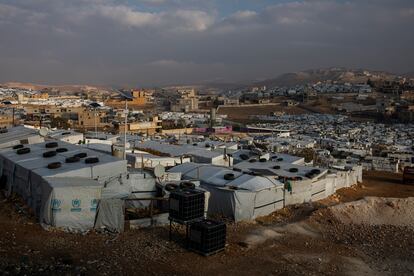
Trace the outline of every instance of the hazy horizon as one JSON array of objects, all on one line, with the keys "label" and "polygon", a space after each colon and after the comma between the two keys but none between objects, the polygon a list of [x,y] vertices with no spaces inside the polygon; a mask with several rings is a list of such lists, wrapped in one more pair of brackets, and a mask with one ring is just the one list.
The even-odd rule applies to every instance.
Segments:
[{"label": "hazy horizon", "polygon": [[206,83],[211,82],[236,83],[276,77],[281,74],[303,70],[334,67],[359,68],[402,74],[414,71],[414,58],[412,29],[414,25],[414,2],[409,0],[326,1],[246,0],[213,1],[190,0],[76,0],[72,1],[54,0],[0,0],[0,82],[25,82],[41,84],[69,84],[151,86]]}]

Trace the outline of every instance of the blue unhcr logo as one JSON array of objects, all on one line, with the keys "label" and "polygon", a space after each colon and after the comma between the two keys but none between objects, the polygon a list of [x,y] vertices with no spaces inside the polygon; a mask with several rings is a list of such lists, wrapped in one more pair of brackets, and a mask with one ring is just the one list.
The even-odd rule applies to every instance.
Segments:
[{"label": "blue unhcr logo", "polygon": [[91,202],[91,206],[90,210],[91,212],[96,211],[97,207],[98,201],[97,199],[92,199]]},{"label": "blue unhcr logo", "polygon": [[51,202],[52,213],[53,212],[60,212],[61,210],[61,200],[57,199],[53,199]]},{"label": "blue unhcr logo", "polygon": [[73,199],[72,201],[72,205],[71,212],[79,212],[83,209],[80,208],[81,204],[81,200],[79,199]]}]

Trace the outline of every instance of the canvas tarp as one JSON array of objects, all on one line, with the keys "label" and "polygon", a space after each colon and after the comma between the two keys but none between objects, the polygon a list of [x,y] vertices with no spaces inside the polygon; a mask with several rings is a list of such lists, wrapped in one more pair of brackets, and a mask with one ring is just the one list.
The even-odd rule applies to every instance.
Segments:
[{"label": "canvas tarp", "polygon": [[[144,178],[144,174],[129,174],[129,178],[131,185],[131,193],[129,197],[130,199],[139,198],[151,198],[156,196],[156,191],[155,178],[148,176]],[[141,200],[143,201],[136,200],[126,202],[126,206],[132,208],[137,208],[148,207],[151,201],[147,200]]]},{"label": "canvas tarp", "polygon": [[231,189],[224,187],[219,187],[207,185],[200,186],[211,194],[208,203],[208,215],[220,215],[232,218],[236,221],[251,220],[261,216],[267,215],[279,209],[283,208],[283,189],[280,187],[275,187],[265,190],[257,191],[250,191],[241,189],[237,190]]},{"label": "canvas tarp", "polygon": [[[265,177],[255,176],[234,171],[222,167],[192,163],[186,163],[169,170],[172,172],[179,172],[183,174],[183,179],[191,180],[192,179],[199,179],[202,187],[211,193],[208,206],[208,214],[217,214],[232,217],[235,221],[250,220],[260,216],[266,215],[283,207],[283,187],[280,182]],[[224,175],[229,173],[233,174],[235,179],[231,180],[225,180]]]},{"label": "canvas tarp", "polygon": [[112,232],[123,232],[124,228],[124,200],[118,199],[102,199],[99,204],[97,213],[96,217],[95,230],[106,230]]},{"label": "canvas tarp", "polygon": [[305,180],[303,181],[290,181],[291,189],[291,191],[285,190],[285,205],[301,204],[307,202],[311,202],[312,192],[311,180]]},{"label": "canvas tarp", "polygon": [[39,219],[42,226],[46,228],[52,227],[61,228],[71,231],[86,231],[92,229],[94,226],[97,206],[101,196],[102,185],[95,180],[80,178],[44,178],[42,182],[42,195],[40,217]]}]

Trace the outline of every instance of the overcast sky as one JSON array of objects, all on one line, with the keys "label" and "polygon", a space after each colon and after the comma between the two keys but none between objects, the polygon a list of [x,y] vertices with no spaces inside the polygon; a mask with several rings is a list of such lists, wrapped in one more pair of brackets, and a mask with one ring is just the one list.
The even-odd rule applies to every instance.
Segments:
[{"label": "overcast sky", "polygon": [[44,83],[72,83],[111,84],[141,86],[218,81],[228,82],[253,80],[274,77],[281,73],[306,69],[336,66],[385,70],[398,73],[414,71],[414,0],[334,0],[330,1],[246,0],[11,0],[0,0],[0,82],[13,81]]}]

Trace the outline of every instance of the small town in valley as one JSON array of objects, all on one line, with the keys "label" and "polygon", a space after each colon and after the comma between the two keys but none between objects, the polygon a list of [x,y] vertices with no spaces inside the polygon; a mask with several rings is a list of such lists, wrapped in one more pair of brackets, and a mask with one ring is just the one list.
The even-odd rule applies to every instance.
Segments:
[{"label": "small town in valley", "polygon": [[[414,26],[414,5],[406,0],[393,4],[332,1],[229,1],[238,7],[212,1],[111,1],[65,1],[13,2],[0,1],[0,44],[0,119],[0,275],[7,275],[414,275],[414,73],[407,73],[413,66],[412,39],[403,31]],[[352,40],[367,44],[372,52],[363,57],[353,51],[360,45]],[[397,45],[379,43],[376,36],[383,36],[387,31]],[[26,35],[33,45],[33,53],[16,41]],[[382,18],[386,15],[397,19],[392,23]],[[372,13],[373,18],[366,18],[365,11]],[[365,45],[359,50],[369,51]]]}]

